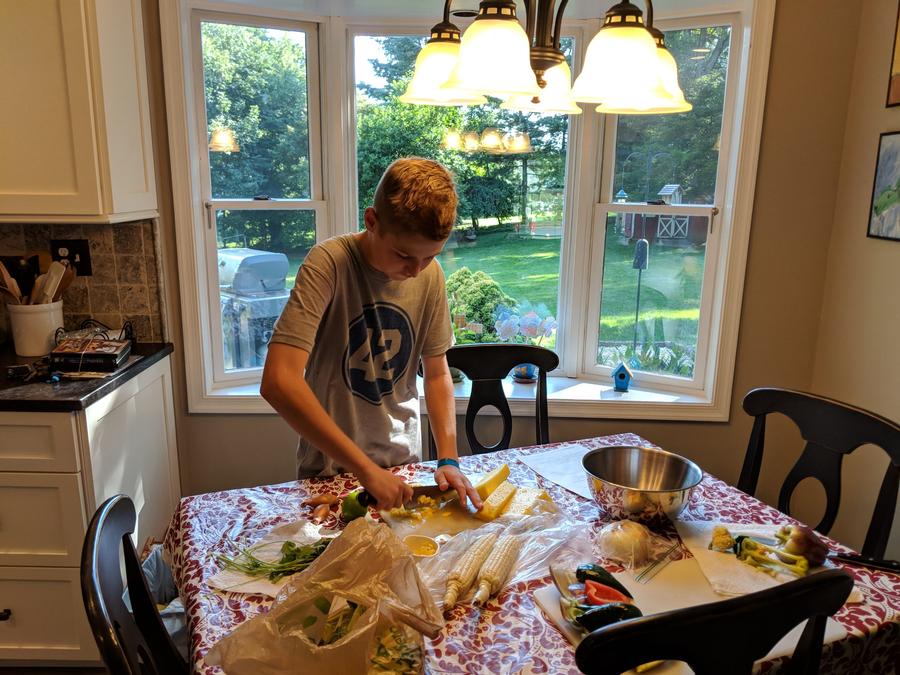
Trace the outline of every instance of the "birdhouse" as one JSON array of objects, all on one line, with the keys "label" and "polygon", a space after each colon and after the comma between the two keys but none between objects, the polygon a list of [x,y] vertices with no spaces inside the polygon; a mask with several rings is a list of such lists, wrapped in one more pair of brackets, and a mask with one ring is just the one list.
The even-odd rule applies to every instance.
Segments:
[{"label": "birdhouse", "polygon": [[630,384],[634,376],[631,370],[624,363],[620,363],[612,372],[612,376],[614,384],[615,391],[623,392],[627,392]]}]

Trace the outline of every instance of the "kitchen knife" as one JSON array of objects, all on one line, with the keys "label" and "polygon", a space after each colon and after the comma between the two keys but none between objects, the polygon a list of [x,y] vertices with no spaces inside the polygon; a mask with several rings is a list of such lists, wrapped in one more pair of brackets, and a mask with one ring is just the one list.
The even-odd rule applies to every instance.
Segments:
[{"label": "kitchen knife", "polygon": [[[411,499],[403,505],[407,508],[418,506],[418,497],[425,496],[435,500],[436,502],[449,501],[454,498],[458,498],[458,494],[455,489],[449,488],[445,491],[441,491],[437,485],[410,484],[413,490],[413,495]],[[358,502],[363,506],[375,506],[377,500],[364,489],[358,494]]]},{"label": "kitchen knife", "polygon": [[874,558],[874,557],[852,554],[841,554],[831,553],[826,558],[834,562],[838,562],[892,572],[900,573],[900,561]]}]

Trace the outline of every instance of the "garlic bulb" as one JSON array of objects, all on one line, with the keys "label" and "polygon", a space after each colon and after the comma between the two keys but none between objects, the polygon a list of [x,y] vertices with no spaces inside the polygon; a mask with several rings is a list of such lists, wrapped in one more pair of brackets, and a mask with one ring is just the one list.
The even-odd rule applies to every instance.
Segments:
[{"label": "garlic bulb", "polygon": [[650,557],[651,549],[651,534],[645,526],[629,520],[614,521],[606,525],[598,532],[597,542],[601,555],[628,567],[639,567],[645,564]]}]

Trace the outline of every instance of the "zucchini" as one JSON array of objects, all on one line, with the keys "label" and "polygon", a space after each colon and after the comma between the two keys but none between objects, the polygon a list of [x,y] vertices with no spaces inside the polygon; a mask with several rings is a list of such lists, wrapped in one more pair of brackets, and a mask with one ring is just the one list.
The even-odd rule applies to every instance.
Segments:
[{"label": "zucchini", "polygon": [[607,604],[593,607],[575,618],[575,623],[590,632],[602,627],[608,625],[627,619],[636,618],[642,616],[642,612],[633,604],[619,603],[609,603]]},{"label": "zucchini", "polygon": [[633,599],[633,595],[620,582],[601,566],[593,564],[583,564],[578,567],[576,573],[576,577],[578,581],[583,583],[587,580],[592,580],[615,589],[622,593],[628,597]]}]

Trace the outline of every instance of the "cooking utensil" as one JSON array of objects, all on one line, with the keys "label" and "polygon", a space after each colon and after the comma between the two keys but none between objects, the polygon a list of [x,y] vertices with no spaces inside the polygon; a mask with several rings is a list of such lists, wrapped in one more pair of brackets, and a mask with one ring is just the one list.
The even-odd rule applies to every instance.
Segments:
[{"label": "cooking utensil", "polygon": [[618,519],[630,518],[645,521],[654,521],[667,517],[674,520],[687,504],[694,489],[702,481],[702,471],[695,463],[674,453],[654,448],[626,446],[610,446],[595,449],[586,453],[582,461],[591,493],[598,504],[612,517]]},{"label": "cooking utensil", "polygon": [[[433,499],[437,502],[450,501],[455,497],[459,496],[455,489],[449,488],[445,491],[441,491],[437,485],[416,485],[414,484],[409,486],[413,488],[413,495],[411,499],[403,505],[406,508],[418,506],[418,498],[424,496]],[[369,493],[363,489],[358,496],[359,503],[363,506],[375,506],[377,500]]]},{"label": "cooking utensil", "polygon": [[669,548],[664,551],[662,555],[655,560],[651,562],[642,569],[635,575],[634,580],[638,583],[644,584],[648,582],[662,570],[667,565],[671,562],[674,554],[679,548],[681,542],[675,542]]},{"label": "cooking utensil", "polygon": [[874,557],[852,554],[842,554],[832,553],[827,556],[827,559],[832,561],[897,573],[900,573],[900,561],[874,558]]},{"label": "cooking utensil", "polygon": [[7,291],[9,296],[14,299],[16,304],[21,304],[21,293],[15,279],[12,277],[4,264],[0,261],[0,281]]},{"label": "cooking utensil", "polygon": [[73,282],[77,274],[75,267],[69,264],[65,264],[65,271],[55,293],[54,293],[52,301],[56,301],[60,299],[65,291]]},{"label": "cooking utensil", "polygon": [[50,266],[45,279],[41,292],[36,301],[39,304],[52,303],[58,287],[66,271],[66,266],[55,260]]},{"label": "cooking utensil", "polygon": [[28,301],[29,304],[39,304],[44,284],[46,280],[46,274],[42,274],[36,278],[30,295]]},{"label": "cooking utensil", "polygon": [[9,302],[13,304],[21,304],[21,298],[12,291],[5,286],[0,284],[0,293],[8,298]]}]

